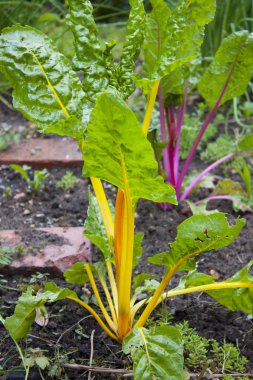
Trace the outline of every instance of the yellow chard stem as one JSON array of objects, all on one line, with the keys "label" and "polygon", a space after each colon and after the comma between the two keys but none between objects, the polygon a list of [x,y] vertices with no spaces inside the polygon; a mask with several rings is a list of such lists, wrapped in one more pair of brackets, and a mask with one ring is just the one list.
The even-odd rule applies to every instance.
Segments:
[{"label": "yellow chard stem", "polygon": [[65,297],[77,303],[86,309],[97,321],[102,328],[110,337],[119,342],[119,340],[117,336],[108,328],[99,316],[95,311],[95,310],[90,307],[89,305],[77,298],[69,296]]},{"label": "yellow chard stem", "polygon": [[122,241],[122,247],[120,267],[120,272],[118,288],[119,295],[118,316],[118,335],[120,339],[123,339],[131,329],[130,299],[131,295],[132,268],[133,262],[134,231],[134,212],[131,198],[130,196],[127,178],[126,171],[124,163],[124,158],[120,147],[119,146],[121,165],[124,184],[124,213],[123,218]]},{"label": "yellow chard stem", "polygon": [[99,276],[99,280],[102,286],[106,296],[107,301],[109,306],[113,321],[116,327],[117,323],[117,318],[113,302],[108,288],[104,279],[100,277]]},{"label": "yellow chard stem", "polygon": [[224,282],[201,285],[184,289],[176,290],[172,290],[165,293],[164,293],[158,301],[156,306],[161,303],[164,299],[168,298],[172,298],[179,295],[187,294],[197,292],[203,292],[207,291],[224,289],[239,288],[253,288],[253,283],[235,282],[230,282],[232,283],[226,282],[224,280]]},{"label": "yellow chard stem", "polygon": [[151,119],[154,106],[156,99],[157,94],[160,82],[160,80],[156,80],[152,89],[151,92],[150,98],[148,104],[145,115],[142,127],[144,134],[147,135]]},{"label": "yellow chard stem", "polygon": [[169,282],[171,278],[174,273],[174,270],[170,270],[164,277],[159,286],[156,290],[153,295],[148,302],[148,304],[139,318],[134,327],[142,327],[146,322],[148,318],[156,306],[158,301]]},{"label": "yellow chard stem", "polygon": [[104,224],[107,236],[110,243],[112,246],[112,243],[114,235],[114,225],[113,220],[109,206],[104,190],[101,180],[93,177],[89,178],[91,179],[92,184],[102,217],[103,223]]},{"label": "yellow chard stem", "polygon": [[116,331],[116,329],[117,329],[115,324],[110,317],[107,312],[104,306],[98,291],[93,275],[89,264],[85,264],[85,268],[88,275],[89,279],[90,282],[99,306],[103,314],[106,321],[111,329],[111,330]]},{"label": "yellow chard stem", "polygon": [[[114,240],[114,225],[112,215],[110,209],[104,190],[101,180],[93,177],[90,177],[91,181],[99,207],[103,223],[104,224],[108,240],[112,251],[114,251],[114,246],[113,248]],[[118,297],[116,284],[112,267],[111,263],[107,261],[106,263],[108,274],[110,284],[112,292],[114,305],[117,310],[118,301]]]}]

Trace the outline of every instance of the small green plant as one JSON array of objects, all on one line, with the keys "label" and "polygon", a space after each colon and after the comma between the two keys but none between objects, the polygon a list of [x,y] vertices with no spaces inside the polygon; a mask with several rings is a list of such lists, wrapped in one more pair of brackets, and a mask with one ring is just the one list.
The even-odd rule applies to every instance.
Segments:
[{"label": "small green plant", "polygon": [[[156,97],[161,80],[168,75],[173,76],[178,68],[196,57],[204,34],[204,27],[213,17],[215,10],[215,0],[181,0],[171,13],[164,0],[151,0],[152,12],[147,15],[142,0],[132,0],[121,59],[114,60],[112,51],[116,41],[101,43],[92,13],[92,6],[89,0],[69,0],[69,11],[67,22],[75,38],[75,54],[72,65],[57,49],[51,40],[43,33],[30,27],[16,26],[4,29],[0,37],[0,69],[11,82],[14,89],[14,105],[31,120],[37,123],[41,132],[70,136],[77,140],[84,159],[83,175],[91,180],[93,191],[89,191],[89,206],[84,227],[85,235],[99,248],[103,255],[101,261],[93,263],[77,262],[64,273],[67,283],[83,286],[89,282],[101,314],[91,305],[79,298],[76,292],[49,282],[44,285],[44,289],[35,293],[31,286],[20,297],[13,315],[5,319],[5,326],[14,338],[22,338],[26,336],[35,318],[37,309],[43,308],[45,304],[64,299],[68,299],[80,305],[92,315],[107,334],[122,345],[123,353],[132,355],[135,380],[148,379],[181,380],[184,365],[182,336],[178,328],[168,325],[145,327],[148,318],[163,301],[180,295],[197,292],[205,292],[231,310],[240,310],[252,314],[253,279],[250,271],[253,260],[227,280],[220,281],[197,270],[197,260],[202,254],[228,246],[238,235],[246,223],[240,217],[231,226],[224,214],[195,215],[178,225],[176,241],[169,244],[168,250],[149,257],[149,263],[163,267],[162,279],[155,279],[149,272],[134,276],[134,269],[141,259],[143,234],[135,230],[136,207],[140,198],[160,203],[177,204],[175,189],[158,174],[158,165],[147,136]],[[146,111],[142,125],[126,101],[136,88],[136,82],[147,97]],[[149,37],[148,46],[149,54],[145,59],[151,70],[146,78],[134,75],[135,62],[143,45],[144,31]],[[116,200],[111,208],[105,193],[102,180],[117,188]],[[177,287],[168,289],[172,279],[177,273],[182,274]],[[163,37],[161,44],[157,46],[157,37],[161,31]],[[243,33],[243,38],[248,41],[249,36]],[[84,76],[78,75],[81,70]]]},{"label": "small green plant", "polygon": [[12,169],[19,173],[26,182],[28,187],[28,191],[30,191],[35,194],[43,190],[44,186],[44,182],[46,178],[47,178],[49,174],[47,170],[46,169],[40,170],[35,170],[32,174],[32,178],[30,178],[29,172],[31,171],[31,167],[26,165],[21,166],[16,164],[11,164],[10,167]]},{"label": "small green plant", "polygon": [[248,359],[242,355],[237,347],[230,343],[220,343],[214,339],[209,339],[199,336],[196,329],[190,327],[188,322],[186,321],[177,325],[182,335],[184,346],[185,363],[188,369],[201,371],[204,368],[220,372],[226,376],[226,373],[229,377],[229,373],[235,372],[239,374],[245,373]]},{"label": "small green plant", "polygon": [[22,254],[24,253],[24,248],[22,244],[11,247],[7,245],[2,241],[0,239],[0,267],[2,267],[11,264],[11,263],[13,259],[13,255]]},{"label": "small green plant", "polygon": [[11,188],[12,187],[7,186],[7,188],[6,186],[3,193],[4,197],[8,198],[12,198],[13,194],[13,192]]},{"label": "small green plant", "polygon": [[67,190],[72,190],[79,181],[79,180],[71,171],[67,170],[67,172],[62,176],[61,180],[58,181],[56,186],[59,188],[61,188]]}]

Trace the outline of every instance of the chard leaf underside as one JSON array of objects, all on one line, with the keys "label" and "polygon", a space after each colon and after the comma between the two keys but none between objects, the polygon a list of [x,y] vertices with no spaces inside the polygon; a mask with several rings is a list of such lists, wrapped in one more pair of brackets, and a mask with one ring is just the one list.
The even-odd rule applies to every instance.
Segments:
[{"label": "chard leaf underside", "polygon": [[248,31],[241,31],[232,34],[224,39],[215,56],[212,62],[205,72],[199,83],[198,89],[200,93],[204,98],[210,107],[213,107],[218,99],[225,84],[226,79],[230,74],[231,77],[227,86],[225,94],[223,96],[220,104],[234,97],[242,95],[245,91],[251,77],[253,64],[253,33],[249,33]]},{"label": "chard leaf underside", "polygon": [[240,310],[244,312],[249,314],[253,314],[253,276],[249,272],[253,264],[253,259],[247,265],[229,279],[224,282],[229,283],[234,282],[251,284],[251,287],[247,288],[247,287],[216,290],[209,291],[206,293],[214,298],[220,303],[228,308],[233,311]]},{"label": "chard leaf underside", "polygon": [[0,37],[0,71],[2,71],[13,87],[13,99],[14,107],[20,111],[31,121],[37,123],[41,131],[45,133],[52,132],[61,135],[67,135],[78,139],[83,130],[82,123],[88,120],[88,111],[84,105],[85,95],[78,77],[71,67],[68,61],[62,54],[58,52],[52,41],[43,33],[30,27],[14,26],[13,27],[4,29]]},{"label": "chard leaf underside", "polygon": [[148,380],[152,379],[161,380],[182,380],[183,376],[183,344],[181,334],[177,328],[170,326],[159,326],[148,329],[140,328],[134,329],[131,335],[124,339],[123,344],[123,352],[127,354],[131,353],[133,362],[134,380]]},{"label": "chard leaf underside", "polygon": [[47,302],[55,302],[63,299],[70,296],[77,298],[77,294],[69,289],[61,288],[57,287],[54,283],[47,283],[43,292],[39,292],[34,296],[32,287],[28,288],[27,292],[22,294],[19,298],[13,315],[5,319],[5,327],[9,332],[13,339],[23,338],[27,335],[36,316],[36,309],[41,308]]},{"label": "chard leaf underside", "polygon": [[85,162],[83,173],[85,177],[94,177],[102,179],[124,190],[126,180],[133,203],[139,198],[148,199],[157,202],[163,202],[176,203],[175,192],[172,186],[164,183],[163,178],[157,175],[158,170],[151,145],[145,137],[143,132],[135,115],[121,98],[111,92],[107,92],[98,96],[95,107],[92,111],[83,153]]},{"label": "chard leaf underside", "polygon": [[[253,276],[249,272],[253,264],[253,259],[248,264],[230,278],[222,282],[222,288],[215,290],[200,290],[205,292],[209,295],[214,298],[220,303],[225,306],[229,309],[233,311],[240,310],[246,313],[253,314]],[[204,274],[195,270],[190,272],[185,276],[181,278],[178,286],[172,290],[172,295],[174,290],[175,291],[199,286],[203,285],[214,284],[219,286],[219,282],[216,282],[214,277]],[[230,284],[233,283],[238,283],[238,288],[225,288],[226,284]],[[241,283],[241,287],[239,286]]]},{"label": "chard leaf underside", "polygon": [[178,270],[191,270],[195,269],[195,257],[209,251],[221,249],[231,244],[239,234],[245,224],[245,220],[238,218],[235,224],[230,226],[224,213],[213,213],[215,214],[201,215],[194,215],[180,224],[177,229],[177,236],[175,242],[170,244],[170,251],[158,254],[149,259],[150,262],[157,265],[165,265],[170,269],[174,267]]}]

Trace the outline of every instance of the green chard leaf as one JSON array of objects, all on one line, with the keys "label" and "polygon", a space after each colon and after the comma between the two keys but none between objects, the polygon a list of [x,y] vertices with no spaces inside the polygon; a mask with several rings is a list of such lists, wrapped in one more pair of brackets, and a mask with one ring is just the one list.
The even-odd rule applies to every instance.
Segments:
[{"label": "green chard leaf", "polygon": [[89,201],[89,205],[87,213],[87,217],[85,221],[84,228],[84,233],[94,245],[96,245],[103,254],[106,260],[111,259],[113,254],[110,247],[110,243],[108,240],[100,211],[96,197],[92,194],[89,189],[88,197]]},{"label": "green chard leaf", "polygon": [[69,0],[69,15],[67,15],[66,20],[73,33],[75,40],[74,44],[75,46],[75,55],[73,61],[75,68],[82,71],[84,75],[83,84],[83,88],[89,99],[89,100],[94,101],[98,93],[102,92],[108,85],[109,79],[106,66],[106,62],[102,47],[99,40],[99,35],[96,24],[93,17],[93,8],[91,2],[88,0]]},{"label": "green chard leaf", "polygon": [[[215,214],[201,215],[194,215],[183,222],[178,226],[176,241],[170,244],[170,251],[158,254],[149,259],[150,262],[157,265],[165,265],[170,269],[177,266],[177,270],[194,270],[196,265],[195,262],[195,257],[206,252],[223,248],[231,244],[239,234],[245,224],[245,220],[238,218],[235,225],[230,226],[224,213],[213,213]],[[180,261],[183,264],[179,265]]]},{"label": "green chard leaf", "polygon": [[217,101],[228,77],[231,76],[224,95],[223,96],[220,104],[221,104],[234,97],[242,95],[245,91],[251,77],[253,64],[253,33],[250,34],[248,31],[239,31],[241,32],[236,32],[224,39],[212,62],[205,72],[199,83],[198,88],[199,91],[210,107],[213,107]]},{"label": "green chard leaf", "polygon": [[87,137],[85,141],[83,153],[85,163],[83,173],[84,177],[95,177],[106,181],[124,190],[126,180],[133,204],[140,198],[148,199],[157,202],[163,202],[176,203],[175,192],[171,185],[165,184],[162,177],[157,175],[158,169],[151,146],[142,131],[138,121],[135,115],[121,98],[112,92],[107,92],[98,96],[95,107],[92,112],[90,121],[87,131]]},{"label": "green chard leaf", "polygon": [[208,291],[206,293],[213,297],[220,303],[228,308],[233,311],[240,310],[246,313],[253,314],[253,276],[248,273],[253,264],[253,259],[247,265],[229,279],[224,282],[229,283],[234,282],[250,284],[252,286],[248,288],[244,287],[239,288],[223,289]]},{"label": "green chard leaf", "polygon": [[46,133],[56,133],[60,135],[67,135],[76,138],[81,138],[83,131],[83,123],[86,123],[89,115],[88,107],[84,106],[85,98],[85,94],[82,89],[81,84],[77,75],[72,69],[68,61],[62,54],[58,52],[52,41],[43,33],[31,27],[13,26],[14,27],[4,29],[0,37],[0,69],[10,82],[13,89],[13,97],[14,107],[22,112],[31,121],[37,123],[41,132]]},{"label": "green chard leaf", "polygon": [[[145,69],[149,80],[160,79],[168,75],[177,70],[178,81],[175,85],[180,92],[181,78],[180,68],[186,63],[194,59],[198,56],[200,47],[203,41],[205,25],[213,19],[215,11],[215,0],[180,0],[172,13],[163,0],[151,0],[153,10],[147,18],[144,43]],[[145,79],[136,81],[140,87],[147,86]]]},{"label": "green chard leaf", "polygon": [[89,279],[87,273],[85,269],[85,262],[76,262],[68,269],[64,272],[64,276],[67,283],[75,284],[83,286],[85,283],[89,282]]},{"label": "green chard leaf", "polygon": [[35,295],[33,295],[33,290],[30,286],[27,291],[20,296],[13,315],[5,319],[5,326],[8,331],[13,339],[23,338],[27,335],[36,316],[36,309],[41,308],[47,302],[55,302],[70,296],[77,298],[77,294],[69,289],[61,288],[57,287],[54,283],[46,283],[45,287],[43,292],[39,292]]},{"label": "green chard leaf", "polygon": [[122,85],[118,88],[124,95],[124,99],[131,95],[135,88],[135,84],[132,80],[133,71],[135,67],[135,62],[139,55],[142,45],[144,36],[145,20],[146,15],[143,3],[143,1],[137,0],[130,0],[130,4],[131,8],[127,25],[125,41],[122,54],[120,60],[120,68],[121,76],[118,81]]},{"label": "green chard leaf", "polygon": [[161,380],[183,380],[183,344],[181,335],[179,331],[176,327],[168,326],[157,326],[149,329],[139,328],[134,329],[131,335],[124,339],[123,344],[123,352],[127,354],[131,353],[134,365],[133,368],[135,380],[148,380],[152,379]]}]

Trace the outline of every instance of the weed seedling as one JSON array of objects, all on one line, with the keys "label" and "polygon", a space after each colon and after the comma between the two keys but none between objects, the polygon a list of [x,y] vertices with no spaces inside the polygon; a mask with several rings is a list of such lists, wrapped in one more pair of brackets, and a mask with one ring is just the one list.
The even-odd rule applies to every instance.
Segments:
[{"label": "weed seedling", "polygon": [[10,168],[14,170],[21,175],[24,180],[26,181],[27,185],[28,191],[34,193],[32,194],[36,194],[44,189],[44,182],[46,178],[47,178],[49,174],[47,170],[45,169],[38,171],[40,170],[35,170],[32,175],[31,179],[29,173],[31,171],[31,167],[26,165],[21,166],[16,164],[12,164],[11,166],[10,164]]}]

